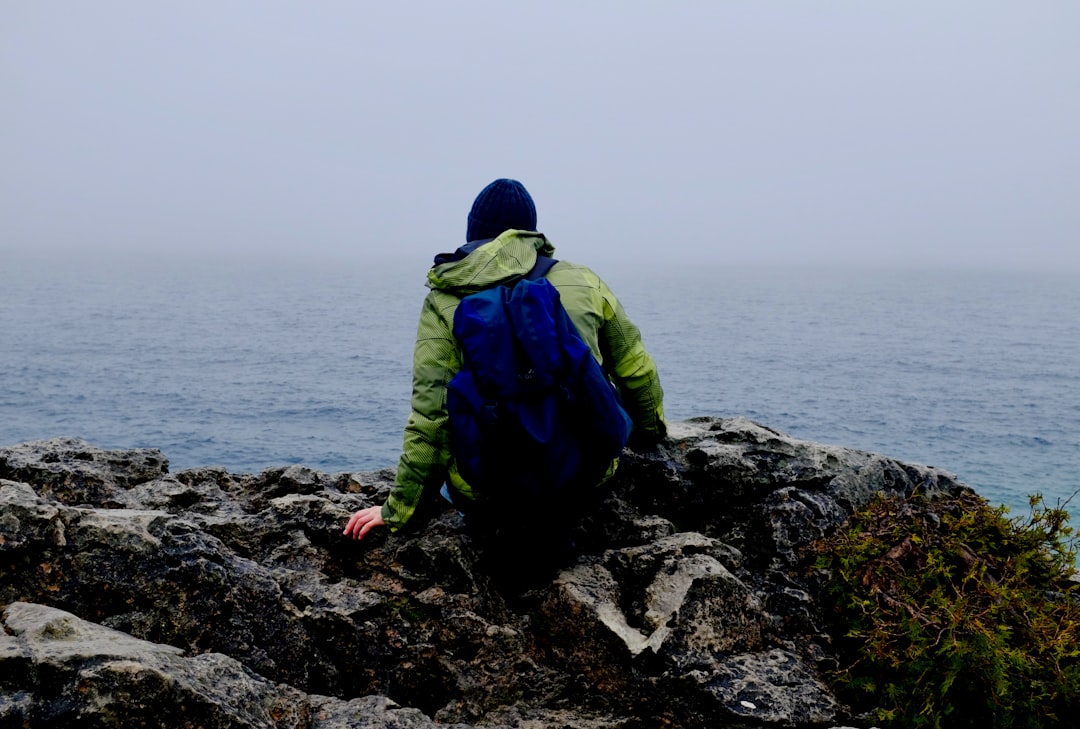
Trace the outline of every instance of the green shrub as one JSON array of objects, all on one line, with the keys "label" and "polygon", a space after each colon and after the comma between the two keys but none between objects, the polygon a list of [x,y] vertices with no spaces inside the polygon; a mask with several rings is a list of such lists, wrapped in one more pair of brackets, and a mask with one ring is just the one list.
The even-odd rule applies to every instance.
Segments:
[{"label": "green shrub", "polygon": [[1074,727],[1080,724],[1080,596],[1075,579],[1076,542],[1064,507],[1046,508],[1040,495],[1032,496],[1030,516],[1009,519],[1007,507],[993,508],[973,492],[959,495],[878,500],[854,515],[840,532],[819,546],[816,573],[827,579],[824,604],[841,665],[830,677],[836,696],[883,727],[971,728],[1041,728]]}]

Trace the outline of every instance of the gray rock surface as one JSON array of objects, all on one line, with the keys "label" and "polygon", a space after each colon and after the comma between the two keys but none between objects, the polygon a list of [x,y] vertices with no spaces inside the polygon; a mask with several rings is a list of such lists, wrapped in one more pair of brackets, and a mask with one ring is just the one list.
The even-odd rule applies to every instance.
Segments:
[{"label": "gray rock surface", "polygon": [[559,571],[539,576],[525,593],[510,591],[486,570],[482,552],[454,510],[433,505],[431,515],[403,534],[376,534],[359,544],[340,535],[349,513],[384,500],[393,470],[332,475],[297,466],[240,475],[213,467],[170,473],[165,456],[154,449],[107,451],[75,439],[57,439],[0,448],[0,727],[377,727],[490,726],[589,729],[656,727],[861,727],[821,680],[834,658],[816,604],[820,582],[805,569],[816,542],[877,493],[956,493],[967,488],[948,473],[875,454],[798,440],[745,419],[702,418],[672,424],[669,437],[654,453],[626,453],[615,478],[598,491],[596,508],[575,533],[579,550]]}]

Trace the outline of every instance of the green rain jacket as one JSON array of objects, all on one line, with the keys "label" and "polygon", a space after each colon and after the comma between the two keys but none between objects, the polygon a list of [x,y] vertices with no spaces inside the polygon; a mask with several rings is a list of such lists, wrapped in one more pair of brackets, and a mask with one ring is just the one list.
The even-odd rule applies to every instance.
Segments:
[{"label": "green rain jacket", "polygon": [[[428,293],[422,306],[414,353],[411,412],[405,431],[395,484],[380,513],[392,531],[397,531],[412,517],[425,493],[436,491],[445,483],[467,501],[475,498],[472,487],[461,478],[450,453],[447,420],[447,385],[461,366],[461,353],[452,332],[454,314],[462,297],[495,285],[514,282],[530,272],[539,254],[551,256],[555,249],[545,236],[540,233],[509,230],[458,260],[437,264],[428,272]],[[563,304],[575,326],[622,395],[624,405],[633,421],[635,434],[662,438],[666,433],[662,402],[663,395],[654,361],[643,346],[638,328],[631,322],[613,293],[590,268],[559,260],[545,277],[558,290]]]}]

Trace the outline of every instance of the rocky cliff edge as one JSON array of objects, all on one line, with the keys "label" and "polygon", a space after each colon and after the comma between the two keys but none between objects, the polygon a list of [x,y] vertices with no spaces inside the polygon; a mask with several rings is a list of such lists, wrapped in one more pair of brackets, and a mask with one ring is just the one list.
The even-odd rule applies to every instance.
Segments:
[{"label": "rocky cliff edge", "polygon": [[489,726],[588,729],[655,727],[831,727],[860,724],[833,696],[821,677],[835,662],[818,603],[823,578],[807,569],[815,543],[876,494],[951,493],[970,490],[947,472],[866,452],[798,440],[747,419],[700,418],[676,423],[655,453],[626,453],[616,477],[602,488],[597,510],[578,531],[579,554],[523,594],[510,594],[491,578],[457,511],[445,507],[408,534],[379,534],[357,544],[340,534],[349,513],[383,501],[394,471],[330,474],[296,466],[243,475],[208,467],[170,473],[165,455],[154,449],[108,451],[76,439],[51,439],[0,449],[0,726],[378,728]]}]

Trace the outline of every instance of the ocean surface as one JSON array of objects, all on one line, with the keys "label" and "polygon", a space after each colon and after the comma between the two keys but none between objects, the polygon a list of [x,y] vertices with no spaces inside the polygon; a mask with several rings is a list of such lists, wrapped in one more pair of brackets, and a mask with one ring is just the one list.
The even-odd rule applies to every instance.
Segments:
[{"label": "ocean surface", "polygon": [[[412,348],[427,265],[337,261],[142,261],[129,258],[7,256],[0,285],[0,446],[69,434],[106,448],[153,447],[163,450],[173,471],[216,464],[239,474],[291,463],[331,472],[372,470],[396,464],[409,405]],[[992,501],[1025,516],[1030,493],[1042,493],[1050,504],[1065,503],[1080,486],[1080,273],[807,269],[706,265],[667,270],[585,260],[614,288],[658,363],[669,420],[702,415],[743,416],[801,438],[872,451],[948,470]],[[1076,527],[1080,504],[1068,503]]]}]

